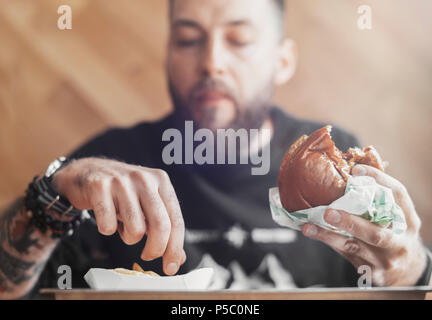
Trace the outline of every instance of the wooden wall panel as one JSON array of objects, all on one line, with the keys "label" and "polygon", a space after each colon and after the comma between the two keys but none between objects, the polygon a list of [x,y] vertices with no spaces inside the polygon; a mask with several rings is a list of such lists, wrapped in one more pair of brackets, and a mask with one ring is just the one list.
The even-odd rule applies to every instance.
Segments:
[{"label": "wooden wall panel", "polygon": [[[0,0],[0,206],[5,205],[22,193],[31,177],[46,166],[56,156],[66,153],[99,131],[112,125],[127,126],[143,120],[154,120],[167,114],[170,110],[164,71],[165,49],[168,28],[167,19],[167,1],[161,0]],[[286,31],[298,44],[300,60],[297,73],[291,82],[277,90],[275,101],[295,115],[338,124],[357,134],[365,144],[374,144],[391,164],[389,172],[405,183],[413,198],[424,223],[422,232],[425,239],[432,241],[432,205],[429,198],[432,193],[431,143],[432,95],[432,44],[429,33],[432,28],[432,2],[428,0],[352,0],[288,0]],[[68,31],[57,30],[57,7],[62,4],[71,5],[73,12],[73,29]],[[356,27],[358,5],[369,4],[373,11],[373,30],[361,31]]]}]

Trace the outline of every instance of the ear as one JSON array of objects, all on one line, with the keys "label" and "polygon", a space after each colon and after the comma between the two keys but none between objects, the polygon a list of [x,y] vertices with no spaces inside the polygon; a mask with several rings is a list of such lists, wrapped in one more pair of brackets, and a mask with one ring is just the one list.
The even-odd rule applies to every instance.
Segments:
[{"label": "ear", "polygon": [[296,70],[297,64],[297,48],[296,44],[293,40],[289,39],[284,39],[279,46],[277,54],[277,62],[275,75],[274,80],[275,85],[278,86],[282,85],[289,81],[293,76]]}]

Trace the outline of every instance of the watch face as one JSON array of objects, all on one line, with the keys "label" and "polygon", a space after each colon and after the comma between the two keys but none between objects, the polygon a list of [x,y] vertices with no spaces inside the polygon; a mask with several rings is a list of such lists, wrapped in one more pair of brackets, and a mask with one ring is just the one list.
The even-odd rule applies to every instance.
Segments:
[{"label": "watch face", "polygon": [[50,177],[58,170],[66,159],[65,157],[60,157],[52,162],[48,167],[45,174],[45,177],[49,178]]}]

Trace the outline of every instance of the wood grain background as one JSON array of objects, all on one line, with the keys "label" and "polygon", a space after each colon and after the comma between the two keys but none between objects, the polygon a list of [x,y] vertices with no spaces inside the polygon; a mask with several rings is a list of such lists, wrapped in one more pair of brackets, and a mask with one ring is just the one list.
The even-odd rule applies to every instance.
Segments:
[{"label": "wood grain background", "polygon": [[[166,88],[163,64],[167,31],[167,0],[0,0],[0,206],[6,205],[23,192],[31,178],[57,156],[65,154],[96,133],[111,125],[128,126],[140,121],[157,119],[169,113],[171,108]],[[410,192],[423,221],[422,234],[425,240],[432,242],[432,168],[431,164],[432,74],[432,0],[288,0],[286,29],[288,34],[298,43],[300,58],[298,72],[291,82],[278,90],[275,101],[295,115],[334,123],[346,128],[358,135],[364,144],[373,144],[390,163],[389,172],[404,183]],[[373,30],[361,31],[357,28],[357,8],[363,4],[371,5],[373,12]],[[63,4],[70,5],[73,11],[73,30],[61,31],[57,29],[57,8]]]}]

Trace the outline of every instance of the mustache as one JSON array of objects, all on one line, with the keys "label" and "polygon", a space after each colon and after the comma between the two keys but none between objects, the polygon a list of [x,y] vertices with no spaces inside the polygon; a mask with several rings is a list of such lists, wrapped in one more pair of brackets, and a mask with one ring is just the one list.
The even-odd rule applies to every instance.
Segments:
[{"label": "mustache", "polygon": [[237,102],[237,98],[235,92],[230,87],[220,80],[208,77],[203,79],[192,89],[190,97],[192,101],[198,98],[200,94],[204,91],[216,91],[226,96],[235,102]]}]

